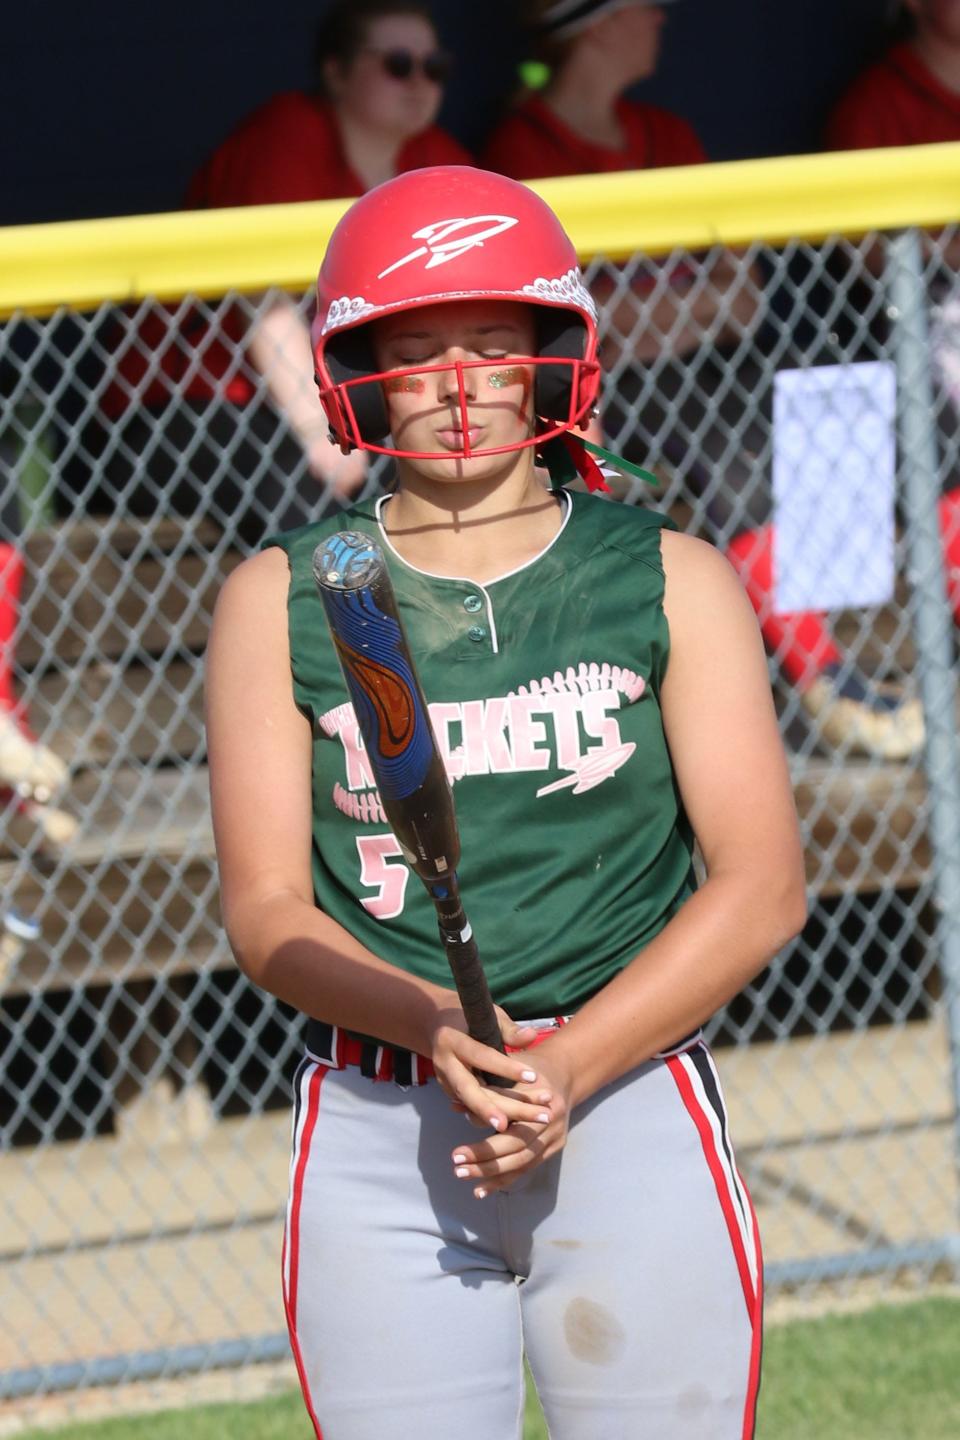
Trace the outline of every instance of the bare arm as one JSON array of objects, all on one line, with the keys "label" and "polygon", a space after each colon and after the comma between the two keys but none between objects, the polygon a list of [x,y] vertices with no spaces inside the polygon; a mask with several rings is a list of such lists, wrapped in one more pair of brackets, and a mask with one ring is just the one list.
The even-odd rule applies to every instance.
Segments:
[{"label": "bare arm", "polygon": [[772,704],[763,649],[754,614],[731,566],[716,550],[693,537],[665,533],[663,544],[671,654],[661,697],[664,725],[682,798],[703,853],[707,880],[645,949],[541,1047],[537,1063],[556,1097],[550,1121],[543,1127],[520,1122],[505,1133],[458,1150],[452,1162],[461,1177],[488,1192],[505,1186],[564,1146],[570,1111],[603,1087],[691,1032],[741,989],[802,926],[806,913],[802,850],[788,771]]},{"label": "bare arm", "polygon": [[275,548],[244,562],[227,581],[217,603],[207,657],[207,728],[214,829],[220,872],[222,909],[228,936],[241,969],[257,984],[299,1009],[416,1049],[439,993],[370,954],[333,920],[314,907],[311,872],[311,738],[309,724],[293,702],[286,631],[287,559]]},{"label": "bare arm", "polygon": [[301,443],[312,474],[343,494],[353,493],[362,486],[366,472],[365,456],[358,450],[346,456],[328,438],[329,427],[313,381],[314,361],[307,323],[291,299],[282,293],[270,298],[251,326],[247,352],[252,363],[264,377],[275,405],[285,416]]},{"label": "bare arm", "polygon": [[[270,549],[242,563],[226,582],[217,604],[207,655],[207,731],[213,817],[225,927],[239,965],[252,981],[302,1012],[432,1057],[447,1091],[486,1120],[495,1114],[506,1120],[533,1107],[533,1101],[511,1102],[479,1085],[471,1071],[472,1065],[518,1080],[529,1065],[478,1045],[467,1036],[455,990],[423,981],[369,951],[338,923],[315,906],[312,881],[311,728],[293,701],[287,628],[288,563],[283,551]],[[526,1043],[504,1015],[505,1038],[515,1045]]]},{"label": "bare arm", "polygon": [[569,1051],[575,1104],[661,1049],[676,1043],[736,994],[802,926],[806,913],[803,857],[790,780],[772,702],[763,647],[749,601],[729,563],[706,542],[668,532],[662,538],[667,579],[665,605],[671,636],[671,655],[661,697],[665,730],[683,802],[702,850],[707,880],[649,946],[584,1008],[555,1040]]}]

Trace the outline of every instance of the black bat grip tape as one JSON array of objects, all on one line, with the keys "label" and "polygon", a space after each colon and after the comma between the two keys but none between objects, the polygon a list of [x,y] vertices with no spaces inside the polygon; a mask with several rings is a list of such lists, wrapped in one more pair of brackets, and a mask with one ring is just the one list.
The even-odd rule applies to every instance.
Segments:
[{"label": "black bat grip tape", "polygon": [[[437,901],[438,923],[441,937],[471,1038],[504,1054],[505,1047],[477,945],[456,891],[445,902]],[[502,1088],[509,1088],[513,1082],[504,1077],[481,1072],[484,1083]]]}]

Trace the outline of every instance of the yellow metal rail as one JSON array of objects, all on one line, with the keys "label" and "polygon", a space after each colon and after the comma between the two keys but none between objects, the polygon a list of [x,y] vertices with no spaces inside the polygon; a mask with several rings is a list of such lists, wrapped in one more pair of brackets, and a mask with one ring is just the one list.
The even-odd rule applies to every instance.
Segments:
[{"label": "yellow metal rail", "polygon": [[[697,250],[718,243],[740,246],[757,239],[776,244],[792,239],[819,240],[834,233],[855,236],[876,229],[939,225],[960,220],[960,142],[895,149],[742,161],[673,169],[619,173],[538,181],[534,186],[558,212],[584,260],[600,254],[617,260],[639,251],[657,256],[677,248]],[[0,313],[49,313],[62,306],[88,310],[103,302],[258,291],[273,285],[304,290],[315,275],[330,232],[348,202],[331,201],[0,228]]]}]

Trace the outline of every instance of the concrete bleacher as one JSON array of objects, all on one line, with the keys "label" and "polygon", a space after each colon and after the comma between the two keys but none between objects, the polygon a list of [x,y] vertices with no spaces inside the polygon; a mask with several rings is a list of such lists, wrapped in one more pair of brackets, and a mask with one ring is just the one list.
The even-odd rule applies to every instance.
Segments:
[{"label": "concrete bleacher", "polygon": [[[44,842],[21,821],[0,838],[0,876],[8,902],[27,915],[37,914],[51,882],[56,884],[57,911],[83,919],[73,936],[60,937],[55,967],[41,950],[27,950],[4,986],[7,995],[40,984],[102,983],[151,973],[157,964],[169,968],[169,942],[159,933],[142,945],[135,939],[151,933],[154,903],[163,896],[168,927],[176,931],[194,914],[192,894],[209,890],[214,861],[203,747],[201,664],[213,604],[221,583],[240,557],[220,544],[220,531],[208,522],[156,521],[149,525],[83,520],[31,535],[27,554],[34,592],[24,596],[28,624],[18,648],[18,664],[37,668],[38,709],[48,706],[57,721],[44,737],[72,766],[71,786],[63,803],[81,820],[77,835],[63,848]],[[170,894],[170,863],[186,858],[181,895]],[[184,967],[203,961],[204,937],[199,934]],[[15,858],[25,844],[35,859],[29,868]],[[218,922],[213,916],[206,937],[210,950]]]}]

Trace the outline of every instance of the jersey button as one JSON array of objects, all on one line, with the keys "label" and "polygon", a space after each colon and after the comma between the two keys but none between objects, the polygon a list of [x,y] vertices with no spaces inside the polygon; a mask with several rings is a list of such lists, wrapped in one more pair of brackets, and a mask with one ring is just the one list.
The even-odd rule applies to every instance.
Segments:
[{"label": "jersey button", "polygon": [[467,630],[468,637],[475,642],[480,642],[487,638],[487,631],[485,627],[478,625],[473,625]]},{"label": "jersey button", "polygon": [[483,608],[483,600],[481,596],[474,594],[469,594],[464,598],[463,603],[464,609],[474,614]]}]

